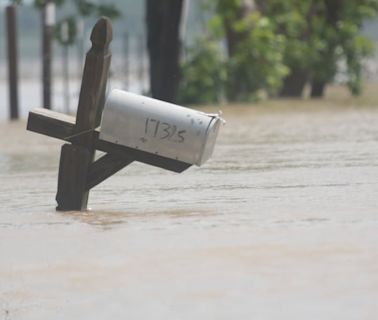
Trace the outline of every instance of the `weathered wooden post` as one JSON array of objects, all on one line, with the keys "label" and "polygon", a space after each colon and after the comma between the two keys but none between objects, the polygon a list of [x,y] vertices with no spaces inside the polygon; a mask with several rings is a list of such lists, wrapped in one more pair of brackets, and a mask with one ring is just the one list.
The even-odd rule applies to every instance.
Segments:
[{"label": "weathered wooden post", "polygon": [[[62,146],[58,182],[58,189],[56,198],[58,205],[57,210],[86,210],[89,191],[86,186],[86,179],[90,164],[93,162],[95,153],[93,145],[93,131],[100,123],[109,68],[111,60],[111,54],[109,48],[109,44],[112,39],[112,28],[109,19],[102,18],[96,24],[92,31],[91,38],[92,46],[86,56],[78,105],[76,121],[74,132],[77,136],[77,141],[76,145],[66,144]],[[81,135],[83,132],[88,134]]]}]

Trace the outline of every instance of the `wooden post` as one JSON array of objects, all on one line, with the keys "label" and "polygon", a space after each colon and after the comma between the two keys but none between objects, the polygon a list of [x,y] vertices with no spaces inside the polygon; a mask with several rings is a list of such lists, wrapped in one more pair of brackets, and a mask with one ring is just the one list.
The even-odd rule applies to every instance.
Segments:
[{"label": "wooden post", "polygon": [[94,140],[94,129],[99,126],[104,103],[104,99],[109,68],[111,60],[111,54],[109,50],[109,44],[112,39],[112,27],[109,19],[105,18],[101,18],[94,27],[91,36],[92,47],[87,53],[85,62],[74,131],[77,138],[75,145],[67,144],[62,147],[58,183],[58,189],[56,198],[58,205],[56,210],[86,210],[88,201],[89,187],[87,181],[88,174],[95,155]]},{"label": "wooden post", "polygon": [[51,95],[52,87],[51,71],[52,59],[52,42],[53,28],[55,16],[55,5],[49,0],[47,0],[43,6],[41,10],[42,32],[42,79],[43,101],[43,107],[47,109],[51,109],[52,103]]},{"label": "wooden post", "polygon": [[10,119],[13,120],[18,119],[19,115],[18,108],[18,63],[17,40],[16,17],[16,11],[14,5],[10,5],[6,7],[6,17],[7,39],[8,68],[9,90]]}]

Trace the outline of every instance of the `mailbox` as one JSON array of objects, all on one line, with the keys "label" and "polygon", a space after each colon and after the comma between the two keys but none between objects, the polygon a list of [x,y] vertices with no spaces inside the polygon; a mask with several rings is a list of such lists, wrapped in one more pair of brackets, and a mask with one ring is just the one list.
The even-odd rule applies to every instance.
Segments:
[{"label": "mailbox", "polygon": [[220,125],[224,120],[217,114],[209,114],[158,100],[119,90],[112,90],[107,98],[103,112],[100,133],[100,139],[165,157],[200,166],[209,159],[213,151]]}]

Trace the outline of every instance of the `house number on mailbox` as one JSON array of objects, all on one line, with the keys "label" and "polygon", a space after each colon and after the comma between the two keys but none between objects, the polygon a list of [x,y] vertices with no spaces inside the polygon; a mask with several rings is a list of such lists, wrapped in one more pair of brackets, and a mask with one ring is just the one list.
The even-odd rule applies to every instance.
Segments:
[{"label": "house number on mailbox", "polygon": [[166,122],[162,122],[158,120],[150,118],[146,118],[145,125],[145,134],[151,137],[158,138],[163,140],[166,139],[170,141],[178,143],[182,143],[185,141],[185,137],[183,136],[186,132],[186,130],[178,130],[177,126]]}]

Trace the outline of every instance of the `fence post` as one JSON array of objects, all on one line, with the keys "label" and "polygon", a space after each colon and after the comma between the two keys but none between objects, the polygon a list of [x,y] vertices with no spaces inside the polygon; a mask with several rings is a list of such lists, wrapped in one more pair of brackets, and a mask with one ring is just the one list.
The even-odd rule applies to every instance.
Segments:
[{"label": "fence post", "polygon": [[9,97],[10,119],[15,120],[19,118],[18,103],[18,61],[17,38],[16,13],[15,5],[10,5],[6,7],[6,18],[7,40],[8,69],[9,89]]},{"label": "fence post", "polygon": [[52,45],[53,27],[55,23],[55,4],[49,0],[43,5],[41,11],[42,19],[42,75],[43,97],[43,107],[51,110],[52,102],[51,94],[52,88],[51,70],[52,66]]}]

